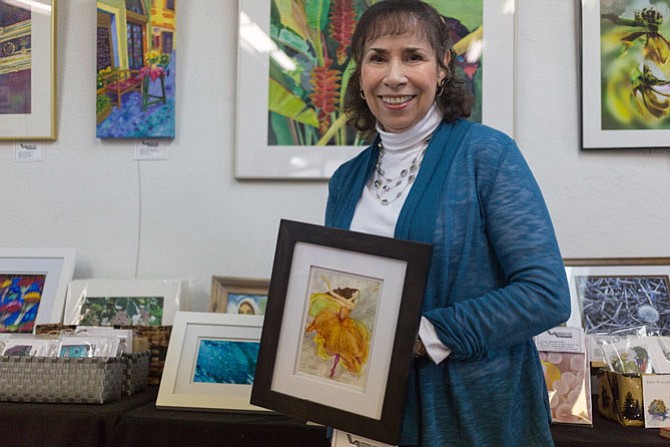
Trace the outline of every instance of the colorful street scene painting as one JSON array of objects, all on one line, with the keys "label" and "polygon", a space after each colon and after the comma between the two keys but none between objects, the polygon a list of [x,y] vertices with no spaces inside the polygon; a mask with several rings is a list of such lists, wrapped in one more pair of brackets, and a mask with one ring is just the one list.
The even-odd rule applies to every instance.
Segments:
[{"label": "colorful street scene painting", "polygon": [[[354,64],[350,52],[351,39],[358,19],[364,10],[377,0],[326,0],[315,2],[288,0],[271,0],[271,37],[278,50],[270,59],[268,111],[269,115],[268,146],[360,145],[364,143],[362,136],[346,125],[343,110],[344,96]],[[472,121],[481,122],[482,112],[481,98],[482,70],[483,0],[428,0],[445,18],[450,28],[456,56],[457,71],[477,100],[471,116]]]},{"label": "colorful street scene painting", "polygon": [[10,274],[0,273],[0,332],[5,333],[31,333],[33,330],[38,311],[41,301],[46,275],[42,274]]},{"label": "colorful street scene painting", "polygon": [[364,388],[367,381],[367,364],[379,303],[382,281],[377,279],[315,267],[311,267],[310,272],[305,327],[297,367],[297,371],[326,380],[332,380],[355,387]]},{"label": "colorful street scene painting", "polygon": [[31,10],[14,1],[0,0],[0,114],[31,114]]},{"label": "colorful street scene painting", "polygon": [[259,348],[259,342],[240,341],[219,339],[200,339],[198,347],[193,382],[200,383],[235,384],[249,385],[253,383],[256,367]]},{"label": "colorful street scene painting", "polygon": [[80,315],[79,324],[85,326],[109,326],[122,325],[145,326],[160,326],[162,322],[164,297],[152,296],[147,297],[86,297],[80,309]]},{"label": "colorful street scene painting", "polygon": [[601,102],[602,130],[641,129],[670,129],[670,0],[638,0],[622,1],[600,0]]},{"label": "colorful street scene painting", "polygon": [[97,0],[96,115],[96,137],[101,138],[174,138],[175,130],[176,22],[175,0]]}]

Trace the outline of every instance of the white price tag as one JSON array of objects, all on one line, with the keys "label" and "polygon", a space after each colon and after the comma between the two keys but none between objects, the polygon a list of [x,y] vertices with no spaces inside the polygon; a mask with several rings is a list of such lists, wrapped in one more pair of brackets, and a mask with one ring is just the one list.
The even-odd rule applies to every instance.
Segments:
[{"label": "white price tag", "polygon": [[348,433],[334,429],[331,443],[331,447],[350,447],[354,446],[359,447],[398,447],[384,443]]},{"label": "white price tag", "polygon": [[44,142],[20,142],[16,141],[15,146],[14,156],[15,161],[23,162],[24,161],[40,161],[44,160]]},{"label": "white price tag", "polygon": [[136,140],[134,159],[139,160],[167,160],[168,157],[167,152],[167,140],[155,139],[146,139],[144,140]]}]

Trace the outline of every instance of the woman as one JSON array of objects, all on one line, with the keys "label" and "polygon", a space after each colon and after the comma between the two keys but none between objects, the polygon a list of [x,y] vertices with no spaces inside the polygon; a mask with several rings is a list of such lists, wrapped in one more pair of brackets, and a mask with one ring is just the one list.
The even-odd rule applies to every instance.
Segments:
[{"label": "woman", "polygon": [[423,311],[419,337],[429,354],[417,358],[411,371],[400,445],[525,447],[553,445],[549,428],[550,414],[543,374],[532,337],[567,320],[571,311],[564,267],[542,194],[514,141],[495,129],[466,121],[472,101],[454,76],[454,64],[446,23],[435,9],[420,1],[388,0],[373,4],[360,19],[350,45],[356,68],[349,82],[346,101],[349,123],[361,131],[378,131],[373,145],[339,168],[330,181],[325,225],[433,244],[433,253],[422,305]]}]

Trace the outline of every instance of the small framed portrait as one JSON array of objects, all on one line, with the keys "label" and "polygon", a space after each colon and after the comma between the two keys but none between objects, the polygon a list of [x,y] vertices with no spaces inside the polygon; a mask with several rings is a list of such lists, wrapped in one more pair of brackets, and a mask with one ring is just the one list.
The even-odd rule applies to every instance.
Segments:
[{"label": "small framed portrait", "polygon": [[212,276],[211,295],[209,310],[215,312],[250,315],[264,315],[267,303],[268,292],[269,286],[269,279],[240,278],[236,277]]}]

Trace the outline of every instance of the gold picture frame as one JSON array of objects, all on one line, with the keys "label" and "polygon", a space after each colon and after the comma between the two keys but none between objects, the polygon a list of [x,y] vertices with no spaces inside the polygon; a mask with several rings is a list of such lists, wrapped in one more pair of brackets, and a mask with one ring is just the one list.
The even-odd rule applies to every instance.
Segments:
[{"label": "gold picture frame", "polygon": [[0,79],[0,107],[0,140],[56,140],[56,102],[57,0],[36,0],[31,2],[0,3],[1,12],[0,17],[0,46],[3,50],[0,54]]},{"label": "gold picture frame", "polygon": [[211,296],[209,312],[243,314],[260,315],[264,315],[269,289],[269,279],[265,279],[219,276],[215,275],[212,277]]}]

